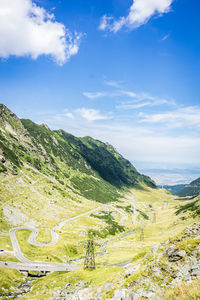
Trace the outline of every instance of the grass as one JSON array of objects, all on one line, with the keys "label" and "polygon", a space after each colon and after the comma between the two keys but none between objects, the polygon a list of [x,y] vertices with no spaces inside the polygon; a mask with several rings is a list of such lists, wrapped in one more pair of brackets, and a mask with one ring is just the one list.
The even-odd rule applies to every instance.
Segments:
[{"label": "grass", "polygon": [[188,283],[181,283],[176,287],[169,289],[166,290],[165,293],[164,299],[167,300],[175,300],[173,299],[180,300],[199,300],[200,298],[200,279],[195,279],[197,280],[193,280],[192,283],[186,284]]},{"label": "grass", "polygon": [[120,225],[117,223],[112,215],[112,212],[101,211],[101,214],[97,215],[95,214],[91,214],[90,216],[104,221],[107,225],[106,227],[99,231],[99,230],[90,229],[88,232],[89,239],[90,238],[94,238],[96,237],[105,238],[110,235],[114,235],[121,232],[124,232],[125,230],[124,226]]},{"label": "grass", "polygon": [[[28,294],[29,299],[46,299],[55,291],[65,286],[68,281],[74,283],[80,281],[88,282],[95,288],[96,285],[103,286],[106,281],[115,281],[118,273],[122,273],[123,268],[107,267],[104,265],[116,264],[131,260],[133,262],[137,263],[142,260],[146,252],[148,252],[154,244],[167,240],[170,236],[174,236],[180,232],[186,225],[190,225],[193,221],[192,219],[182,220],[179,215],[175,215],[178,206],[181,201],[175,201],[173,196],[164,190],[160,190],[147,188],[139,189],[133,189],[117,202],[111,204],[100,204],[96,202],[88,200],[81,196],[76,194],[68,188],[65,189],[65,194],[62,194],[63,184],[50,181],[48,178],[30,169],[24,168],[23,172],[14,177],[7,177],[0,181],[0,187],[2,192],[1,199],[1,213],[5,204],[17,209],[28,217],[27,225],[34,221],[39,232],[37,239],[40,242],[51,242],[50,230],[61,221],[81,214],[90,210],[98,208],[92,215],[88,214],[67,222],[59,231],[60,237],[57,244],[53,246],[43,247],[35,247],[27,242],[29,236],[31,232],[26,230],[15,232],[24,256],[34,261],[38,260],[49,262],[60,262],[84,256],[86,251],[84,242],[88,239],[88,231],[102,232],[108,227],[114,229],[114,234],[96,235],[95,239],[95,243],[101,245],[107,240],[105,255],[96,257],[96,262],[98,267],[96,271],[92,272],[85,271],[81,269],[79,271],[67,273],[61,273],[57,272],[46,277],[36,280],[33,285],[33,289]],[[5,226],[4,233],[0,237],[0,248],[5,249],[12,250],[12,247],[7,230],[14,226],[8,223],[8,220],[3,219]],[[132,221],[131,202],[134,196],[138,211],[142,212],[143,216],[139,214],[134,225]],[[140,234],[141,222],[145,224],[144,231],[144,241],[140,241]],[[100,247],[96,246],[95,252],[103,252]],[[156,223],[152,223],[156,212]],[[27,295],[19,298],[26,299]],[[117,230],[122,227],[124,231]]]},{"label": "grass", "polygon": [[70,284],[72,289],[77,283],[81,282],[85,284],[85,287],[89,286],[94,287],[103,285],[107,280],[109,280],[119,272],[120,272],[121,268],[113,267],[108,268],[98,268],[93,271],[86,271],[82,269],[78,271],[72,272],[55,272],[45,277],[35,280],[32,285],[31,291],[26,295],[20,297],[19,300],[26,299],[33,299],[43,300],[47,299],[53,295],[53,293],[60,291],[68,284]]},{"label": "grass", "polygon": [[21,273],[15,270],[10,269],[6,268],[0,268],[0,296],[3,294],[7,293],[8,294],[12,287],[12,289],[14,289],[18,287],[23,281],[23,277]]},{"label": "grass", "polygon": [[7,233],[8,234],[0,235],[0,250],[10,250],[8,251],[12,250],[12,246],[9,234]]},{"label": "grass", "polygon": [[16,257],[9,255],[5,255],[7,254],[3,255],[0,255],[0,261],[7,262],[19,262],[19,261]]},{"label": "grass", "polygon": [[179,215],[183,213],[189,213],[191,217],[195,218],[200,216],[200,196],[197,196],[195,199],[195,200],[187,202],[187,204],[183,205],[180,206],[176,212],[177,215]]}]

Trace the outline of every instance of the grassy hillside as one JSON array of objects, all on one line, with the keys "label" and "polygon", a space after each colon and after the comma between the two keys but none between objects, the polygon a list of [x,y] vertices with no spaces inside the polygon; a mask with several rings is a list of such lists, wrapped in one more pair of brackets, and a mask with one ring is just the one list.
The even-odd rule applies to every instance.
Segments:
[{"label": "grassy hillside", "polygon": [[[199,198],[193,198],[194,202],[177,200],[175,196],[163,189],[159,190],[151,179],[141,174],[110,145],[101,142],[88,137],[78,138],[61,130],[51,131],[44,125],[38,125],[29,120],[20,120],[4,106],[0,105],[0,245],[0,262],[18,262],[11,242],[9,230],[18,227],[24,227],[16,232],[16,237],[23,255],[34,262],[39,261],[51,263],[75,263],[80,269],[69,272],[55,272],[41,278],[28,277],[22,273],[5,267],[0,267],[0,299],[4,299],[8,296],[15,299],[17,294],[19,300],[28,299],[48,300],[57,299],[70,299],[75,296],[86,299],[110,299],[119,287],[125,287],[127,282],[127,268],[135,268],[139,271],[138,266],[144,262],[148,265],[148,256],[151,260],[150,267],[157,263],[153,258],[152,249],[161,243],[161,247],[171,238],[181,233],[185,226],[190,225],[199,218]],[[83,265],[88,237],[95,240],[95,251],[96,269],[92,272],[83,269]],[[31,233],[30,228],[38,229],[37,243],[44,243],[43,246],[32,245],[28,240]],[[59,237],[57,243],[48,245],[51,241],[51,230],[61,222],[62,226],[55,230]],[[25,292],[23,286],[26,282]]]},{"label": "grassy hillside", "polygon": [[191,196],[196,195],[200,193],[200,178],[197,179],[193,181],[188,185],[184,187],[184,188],[177,192],[177,195],[183,197],[187,196]]},{"label": "grassy hillside", "polygon": [[[188,202],[186,203],[188,204],[181,205],[178,209],[176,213],[178,215],[184,215],[184,213],[186,213],[190,215],[190,217],[197,218],[195,217],[200,217],[200,195],[198,195]],[[184,216],[183,217],[184,219]]]},{"label": "grassy hillside", "polygon": [[120,192],[130,187],[139,187],[143,183],[151,187],[156,188],[155,184],[149,177],[139,174],[129,161],[125,160],[113,147],[88,137],[82,138],[77,138],[61,130],[55,131],[51,131],[46,125],[38,125],[29,120],[20,120],[10,111],[4,105],[0,105],[0,172],[8,172],[17,173],[23,167],[27,165],[33,167],[46,176],[50,176],[63,185],[63,189],[68,188],[75,190],[79,194],[89,199],[104,203],[116,200],[120,197]]},{"label": "grassy hillside", "polygon": [[188,185],[186,184],[180,184],[176,185],[169,185],[159,186],[168,190],[172,193],[176,195],[178,195],[176,194]]},{"label": "grassy hillside", "polygon": [[[20,299],[50,299],[55,292],[58,296],[63,291],[69,292],[65,287],[69,284],[73,292],[82,289],[86,295],[89,287],[94,299],[98,299],[97,295],[99,289],[104,300],[110,297],[119,286],[126,283],[125,268],[121,263],[128,262],[129,266],[141,264],[153,247],[180,233],[186,226],[192,224],[197,217],[190,218],[190,211],[183,212],[179,215],[174,214],[183,203],[174,199],[175,198],[164,190],[147,188],[143,189],[132,189],[117,202],[102,204],[90,201],[80,196],[70,194],[70,189],[68,196],[63,196],[59,191],[60,183],[51,182],[43,175],[27,168],[17,175],[9,176],[1,175],[0,179],[2,220],[4,225],[0,235],[0,248],[5,250],[0,256],[1,261],[13,261],[14,257],[9,237],[8,229],[18,226],[28,226],[35,227],[39,230],[38,242],[51,242],[50,230],[59,222],[80,215],[77,219],[65,223],[58,233],[60,237],[56,245],[45,247],[37,247],[27,243],[31,232],[27,230],[21,230],[17,232],[17,239],[25,257],[34,261],[61,262],[78,259],[77,263],[82,268],[72,272],[55,272],[45,277],[34,280],[31,284],[32,288],[27,294],[21,295]],[[0,293],[5,294],[5,290],[10,291],[11,286],[15,292],[23,281],[22,274],[8,269],[0,268]],[[81,257],[85,255],[85,242],[92,232],[94,233],[97,270],[93,272],[83,270]],[[136,218],[133,220],[133,200],[137,210]],[[111,283],[109,289],[103,288]],[[89,214],[82,216],[85,211]],[[143,239],[142,236],[142,226],[143,228]],[[63,299],[58,297],[55,299]]]}]

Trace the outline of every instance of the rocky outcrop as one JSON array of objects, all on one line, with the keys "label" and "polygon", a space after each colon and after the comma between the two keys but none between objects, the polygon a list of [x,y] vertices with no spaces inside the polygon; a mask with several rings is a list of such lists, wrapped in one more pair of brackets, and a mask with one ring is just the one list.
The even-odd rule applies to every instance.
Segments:
[{"label": "rocky outcrop", "polygon": [[164,254],[167,258],[168,256],[169,261],[172,262],[177,261],[183,258],[186,254],[187,253],[183,250],[178,250],[176,247],[172,246],[173,247],[169,247]]},{"label": "rocky outcrop", "polygon": [[5,153],[1,148],[0,151],[0,160],[3,164],[4,163],[6,162]]},{"label": "rocky outcrop", "polygon": [[125,281],[120,289],[115,290],[112,300],[135,300],[143,298],[148,299],[165,299],[165,291],[178,285],[183,282],[189,284],[191,283],[200,276],[200,223],[194,223],[193,226],[186,227],[182,234],[158,246],[152,248],[152,252],[147,254],[143,262],[139,266],[139,268],[129,266],[129,267],[125,272]]}]

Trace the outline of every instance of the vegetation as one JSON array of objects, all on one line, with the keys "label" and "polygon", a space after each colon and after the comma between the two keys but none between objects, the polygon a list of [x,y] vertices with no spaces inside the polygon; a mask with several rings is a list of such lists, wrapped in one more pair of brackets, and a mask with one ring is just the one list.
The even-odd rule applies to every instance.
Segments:
[{"label": "vegetation", "polygon": [[142,211],[138,209],[136,209],[142,216],[144,219],[149,220],[149,216],[145,213]]},{"label": "vegetation", "polygon": [[183,197],[187,196],[191,196],[195,195],[200,194],[200,178],[197,178],[197,179],[193,181],[189,184],[184,187],[184,188],[177,192],[177,195]]},{"label": "vegetation", "polygon": [[191,217],[196,218],[194,217],[199,217],[200,215],[200,196],[198,196],[194,199],[196,200],[193,200],[184,205],[181,205],[176,212],[177,216],[178,215],[182,213],[189,213]]},{"label": "vegetation", "polygon": [[107,226],[100,231],[91,229],[88,232],[89,237],[96,237],[105,238],[109,235],[114,235],[121,232],[125,231],[125,230],[124,226],[119,225],[114,219],[111,212],[102,211],[100,215],[91,214],[90,216],[96,218],[103,220],[108,226]]},{"label": "vegetation", "polygon": [[5,294],[9,295],[10,291],[10,288],[16,288],[23,282],[22,280],[23,278],[21,273],[15,270],[8,269],[4,268],[0,268],[0,298],[2,294],[3,295],[5,296]]},{"label": "vegetation", "polygon": [[[34,261],[55,262],[59,263],[74,260],[81,269],[70,272],[55,272],[45,277],[34,280],[31,284],[31,289],[27,294],[21,295],[18,299],[48,299],[60,291],[64,290],[67,284],[70,284],[71,290],[76,289],[76,285],[83,284],[84,288],[90,287],[94,296],[100,290],[103,299],[112,297],[116,289],[126,283],[132,283],[139,278],[151,275],[152,269],[138,271],[137,277],[124,278],[124,268],[119,265],[124,263],[137,265],[142,262],[154,263],[153,259],[152,246],[159,243],[164,243],[170,236],[174,236],[182,231],[184,227],[195,221],[190,216],[194,218],[199,217],[198,198],[194,198],[192,202],[185,202],[187,206],[177,213],[177,203],[183,203],[171,194],[156,188],[152,180],[141,174],[111,146],[88,137],[82,138],[77,138],[61,130],[52,131],[43,125],[38,125],[29,120],[20,120],[4,106],[0,105],[0,148],[5,154],[6,163],[0,164],[0,243],[1,261],[16,261],[13,250],[8,229],[24,226],[35,227],[38,231],[37,241],[45,244],[51,242],[51,231],[58,223],[63,222],[57,231],[59,238],[55,245],[40,247],[31,245],[28,241],[31,230],[17,230],[16,235],[17,239],[24,256]],[[21,273],[9,269],[1,268],[0,273],[0,291],[4,298],[8,291],[17,291],[21,283],[25,282]],[[95,239],[96,264],[98,269],[90,273],[82,268],[88,236]],[[177,246],[189,253],[200,242],[189,239],[187,243],[181,243]],[[143,224],[144,240],[140,239],[141,222]],[[133,216],[134,212],[132,206],[133,200],[138,213]],[[156,223],[151,221],[156,212]],[[104,288],[112,282],[112,288]],[[161,262],[165,267],[165,260]]]},{"label": "vegetation", "polygon": [[133,167],[131,163],[122,157],[112,146],[93,139],[89,137],[82,138],[78,138],[62,130],[52,131],[46,126],[36,124],[30,120],[25,119],[19,120],[11,111],[1,104],[0,109],[0,148],[5,154],[6,163],[4,165],[0,164],[0,172],[6,172],[8,166],[13,169],[14,173],[25,164],[27,164],[33,167],[43,174],[54,178],[63,185],[62,191],[63,195],[65,187],[75,190],[79,194],[89,199],[104,203],[115,201],[121,197],[120,191],[124,192],[127,188],[134,187],[140,188],[143,183],[153,188],[157,188],[155,184],[149,177],[142,175]]},{"label": "vegetation", "polygon": [[176,195],[177,195],[179,191],[183,190],[183,188],[184,188],[188,185],[186,184],[180,184],[176,185],[165,185],[161,187],[164,188],[168,190],[172,193]]},{"label": "vegetation", "polygon": [[177,287],[172,288],[165,291],[165,300],[175,300],[173,299],[182,300],[189,300],[187,299],[194,300],[199,300],[200,298],[199,288],[200,284],[200,279],[197,279],[188,284],[188,283],[183,282],[179,283]]}]

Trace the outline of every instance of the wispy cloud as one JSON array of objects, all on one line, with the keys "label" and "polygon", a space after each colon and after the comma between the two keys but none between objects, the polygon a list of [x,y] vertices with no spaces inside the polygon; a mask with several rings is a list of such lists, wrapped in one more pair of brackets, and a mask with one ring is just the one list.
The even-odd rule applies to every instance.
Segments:
[{"label": "wispy cloud", "polygon": [[116,33],[117,32],[124,26],[131,28],[129,29],[134,29],[139,27],[147,23],[152,16],[160,16],[170,11],[173,0],[133,0],[133,4],[131,6],[129,10],[129,13],[127,17],[122,17],[117,20],[114,19],[114,17],[105,15],[102,18],[99,27],[100,30],[104,31],[108,31]]},{"label": "wispy cloud", "polygon": [[108,86],[117,88],[121,88],[122,86],[122,81],[107,80],[105,80],[105,84]]},{"label": "wispy cloud", "polygon": [[171,34],[166,34],[166,35],[162,37],[161,41],[164,41],[168,39],[170,35]]},{"label": "wispy cloud", "polygon": [[73,113],[68,112],[63,115],[67,117],[67,118],[74,119],[74,117]]},{"label": "wispy cloud", "polygon": [[124,104],[118,105],[115,107],[118,109],[128,109],[126,110],[133,109],[137,109],[147,106],[152,106],[152,103],[150,102],[142,102],[144,103],[130,104],[132,103],[128,104]]},{"label": "wispy cloud", "polygon": [[[44,116],[40,122],[48,124],[53,129],[59,129],[61,128],[74,134],[77,136],[82,136],[89,135],[97,139],[110,143],[120,151],[124,156],[133,161],[158,162],[165,164],[171,163],[175,164],[182,163],[191,163],[200,164],[200,159],[199,153],[200,145],[200,138],[191,134],[189,135],[185,133],[173,136],[169,133],[163,132],[163,127],[156,126],[156,131],[147,124],[145,123],[129,122],[126,124],[115,117],[113,117],[109,122],[103,122],[105,118],[107,119],[113,116],[103,115],[100,111],[85,109],[79,109],[73,112],[75,118],[73,119],[68,118],[61,113],[57,114],[52,114],[48,116]],[[35,116],[29,116],[36,121],[37,117]],[[96,118],[98,120],[103,120],[100,122],[95,122]]]},{"label": "wispy cloud", "polygon": [[187,107],[179,108],[175,110],[157,114],[150,114],[140,113],[141,118],[140,122],[145,123],[162,123],[168,125],[166,126],[175,127],[188,127],[186,126],[192,127],[196,127],[196,129],[200,129],[200,107],[198,106],[189,106]]},{"label": "wispy cloud", "polygon": [[115,107],[118,109],[127,109],[125,110],[141,108],[147,106],[151,107],[156,106],[166,105],[169,106],[175,106],[175,105],[174,101],[160,98],[150,98],[152,99],[144,98],[138,98],[138,99],[130,101],[123,102]]},{"label": "wispy cloud", "polygon": [[83,92],[84,96],[90,99],[96,99],[105,97],[110,98],[123,98],[125,97],[130,99],[131,100],[121,102],[121,103],[116,106],[116,108],[121,109],[131,109],[140,108],[146,106],[152,106],[169,105],[174,106],[176,102],[172,99],[168,99],[166,98],[153,96],[148,93],[143,92],[141,93],[137,93],[133,91],[120,88],[118,88],[118,84],[113,81],[112,81],[105,83],[108,85],[112,87],[116,87],[117,88],[111,91],[91,92]]},{"label": "wispy cloud", "polygon": [[[64,118],[73,119],[75,118],[74,113],[69,111],[68,109],[64,109],[64,111],[62,113],[54,112],[55,118],[58,120],[62,120]],[[40,112],[37,114],[42,115],[52,115],[53,112],[49,111],[49,112],[47,111],[45,112]]]},{"label": "wispy cloud", "polygon": [[108,94],[104,92],[83,92],[83,95],[88,98],[91,99],[95,99],[99,98],[104,97]]},{"label": "wispy cloud", "polygon": [[49,13],[43,8],[37,5],[31,0],[8,0],[4,1],[0,0],[0,57],[7,58],[13,55],[18,57],[29,56],[34,59],[36,59],[41,55],[50,55],[59,65],[63,65],[70,57],[78,53],[79,49],[80,41],[82,34],[73,33],[61,23],[57,22],[54,15]]},{"label": "wispy cloud", "polygon": [[[130,115],[126,110],[115,111],[111,113],[91,108],[84,107],[71,110],[67,109],[60,112],[36,112],[34,116],[32,111],[28,117],[38,122],[48,124],[51,129],[63,129],[77,136],[82,136],[89,135],[97,139],[113,144],[124,156],[133,161],[158,162],[166,166],[170,163],[176,164],[181,163],[193,163],[199,166],[200,162],[199,150],[200,148],[200,139],[199,135],[200,123],[200,106],[191,106],[178,108],[178,104],[174,109],[163,113],[155,114],[150,113],[148,114],[132,110]],[[135,105],[143,105],[151,101],[137,102]],[[178,125],[180,128],[173,128]],[[22,115],[20,117],[27,117]]]},{"label": "wispy cloud", "polygon": [[102,114],[99,110],[93,109],[83,108],[81,108],[74,111],[81,116],[81,117],[85,119],[89,122],[91,122],[99,120],[107,120],[112,118],[112,116],[110,115],[106,115]]}]

